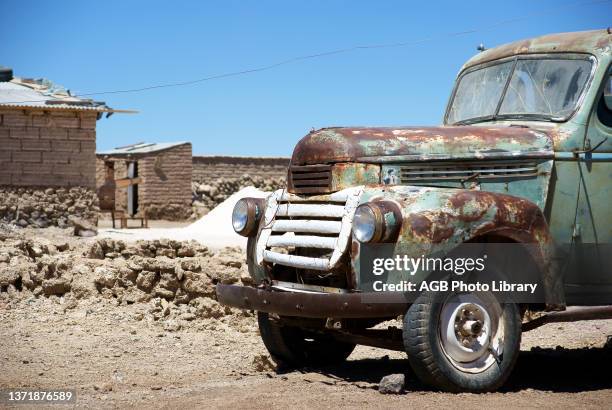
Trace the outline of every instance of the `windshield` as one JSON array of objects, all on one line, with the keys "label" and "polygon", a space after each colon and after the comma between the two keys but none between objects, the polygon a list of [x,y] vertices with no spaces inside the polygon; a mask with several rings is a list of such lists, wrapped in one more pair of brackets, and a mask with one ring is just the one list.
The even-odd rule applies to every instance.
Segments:
[{"label": "windshield", "polygon": [[518,59],[470,71],[460,77],[451,106],[448,112],[447,123],[466,123],[495,118],[522,117],[535,117],[554,120],[564,120],[573,112],[590,75],[592,62],[588,60],[578,59],[541,59]]}]

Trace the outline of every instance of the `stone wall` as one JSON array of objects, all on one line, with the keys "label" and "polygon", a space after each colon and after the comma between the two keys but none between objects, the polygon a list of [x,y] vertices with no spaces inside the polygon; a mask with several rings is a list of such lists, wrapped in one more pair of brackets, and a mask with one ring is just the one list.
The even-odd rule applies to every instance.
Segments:
[{"label": "stone wall", "polygon": [[93,223],[97,223],[98,201],[96,194],[92,189],[80,187],[60,188],[41,187],[37,188],[29,187],[6,187],[0,187],[0,221],[10,223],[24,227],[29,226],[43,228],[49,226],[66,227],[70,225],[69,216],[75,216]]},{"label": "stone wall", "polygon": [[81,186],[91,188],[95,186],[96,112],[22,109],[11,109],[1,108],[0,113],[0,186],[31,186],[60,187]]},{"label": "stone wall", "polygon": [[282,177],[270,177],[266,178],[245,174],[240,176],[231,178],[220,178],[205,184],[200,184],[196,182],[192,183],[193,205],[194,218],[198,218],[206,214],[230,196],[235,193],[246,187],[252,186],[266,192],[271,192],[285,187],[286,178]]},{"label": "stone wall", "polygon": [[239,178],[246,174],[253,178],[257,177],[266,178],[285,178],[287,173],[287,168],[289,164],[289,158],[281,157],[251,157],[217,156],[193,156],[193,181],[202,184],[208,184],[220,178],[230,179]]},{"label": "stone wall", "polygon": [[218,156],[193,156],[193,181],[192,185],[193,207],[193,218],[199,218],[207,213],[234,193],[247,186],[252,186],[268,192],[284,187],[286,183],[287,168],[289,164],[289,158],[279,157],[252,157]]}]

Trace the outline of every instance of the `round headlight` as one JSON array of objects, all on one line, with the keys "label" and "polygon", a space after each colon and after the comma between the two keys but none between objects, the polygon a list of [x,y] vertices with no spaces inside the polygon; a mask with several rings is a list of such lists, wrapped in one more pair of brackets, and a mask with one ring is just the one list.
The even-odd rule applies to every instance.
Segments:
[{"label": "round headlight", "polygon": [[232,226],[236,233],[247,237],[256,233],[259,219],[263,213],[263,208],[264,200],[257,198],[243,198],[238,201],[235,206],[232,213]]},{"label": "round headlight", "polygon": [[240,199],[236,204],[233,210],[232,217],[232,224],[234,229],[237,233],[241,233],[246,228],[248,220],[248,205],[246,200]]},{"label": "round headlight", "polygon": [[363,243],[376,242],[385,242],[392,241],[396,238],[402,223],[401,211],[396,203],[389,201],[377,201],[360,205],[356,210],[353,221],[353,234],[358,241]]},{"label": "round headlight", "polygon": [[377,232],[377,219],[373,209],[367,205],[362,205],[357,208],[354,216],[353,225],[353,231],[356,239],[361,242],[364,243],[372,241],[375,237]]}]

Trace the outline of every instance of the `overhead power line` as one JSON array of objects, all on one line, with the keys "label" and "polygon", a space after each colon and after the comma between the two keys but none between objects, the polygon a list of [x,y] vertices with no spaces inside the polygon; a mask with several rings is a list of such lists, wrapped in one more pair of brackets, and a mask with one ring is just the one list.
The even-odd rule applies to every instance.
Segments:
[{"label": "overhead power line", "polygon": [[[457,37],[487,31],[509,24],[537,17],[550,15],[573,7],[610,3],[612,0],[590,0],[588,1],[578,1],[541,10],[518,17],[503,20],[478,28],[435,35],[420,39],[401,42],[365,45],[361,45],[304,55],[295,57],[258,67],[214,75],[190,80],[166,83],[133,88],[84,93],[63,97],[55,97],[59,99],[65,99],[115,94],[134,93],[157,89],[187,86],[218,79],[233,77],[270,70],[281,66],[318,58],[347,53],[360,50],[407,47],[446,38]],[[5,104],[14,104],[32,102],[43,102],[47,100],[32,100]]]}]

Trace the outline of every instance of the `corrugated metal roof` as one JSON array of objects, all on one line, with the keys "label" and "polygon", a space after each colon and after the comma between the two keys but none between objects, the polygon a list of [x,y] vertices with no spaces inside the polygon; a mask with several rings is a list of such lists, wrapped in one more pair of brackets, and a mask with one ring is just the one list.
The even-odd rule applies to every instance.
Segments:
[{"label": "corrugated metal roof", "polygon": [[143,142],[122,147],[115,148],[111,150],[105,151],[100,151],[95,154],[97,155],[119,156],[134,155],[138,155],[152,153],[165,150],[187,144],[191,143],[187,141],[182,141],[180,142],[150,143],[145,143]]},{"label": "corrugated metal roof", "polygon": [[85,111],[108,112],[134,112],[125,110],[116,110],[109,107],[103,102],[100,102],[89,99],[83,99],[72,96],[62,88],[57,86],[46,80],[27,80],[15,78],[8,82],[0,82],[0,107],[19,108],[35,108],[49,110],[72,110]]}]

